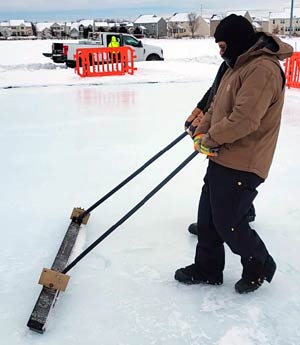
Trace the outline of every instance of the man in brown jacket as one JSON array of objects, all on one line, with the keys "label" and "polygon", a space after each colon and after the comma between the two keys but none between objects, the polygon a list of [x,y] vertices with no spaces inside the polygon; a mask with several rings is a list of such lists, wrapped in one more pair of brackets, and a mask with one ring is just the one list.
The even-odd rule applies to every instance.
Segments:
[{"label": "man in brown jacket", "polygon": [[270,34],[255,33],[249,21],[242,16],[230,15],[221,21],[216,30],[214,37],[220,48],[220,54],[229,67],[223,76],[211,106],[196,129],[195,148],[208,156],[209,162],[200,199],[198,211],[198,240],[194,264],[177,270],[174,278],[184,284],[222,284],[225,262],[224,243],[226,243],[234,253],[240,256],[243,269],[241,278],[235,285],[235,290],[239,293],[247,293],[255,290],[261,286],[265,280],[271,282],[277,266],[259,235],[248,225],[247,214],[257,193],[256,189],[267,177],[273,157],[278,136],[284,97],[284,75],[278,61],[292,55],[292,47]]},{"label": "man in brown jacket", "polygon": [[[211,106],[211,103],[217,91],[219,85],[223,76],[228,68],[228,64],[224,61],[220,66],[213,82],[212,86],[209,88],[188,117],[184,124],[185,129],[192,139],[196,136],[195,132],[200,123],[201,120]],[[248,222],[252,222],[255,220],[256,214],[254,205],[252,204],[248,212],[247,216]],[[188,228],[188,230],[191,234],[198,235],[198,223],[191,223]]]}]

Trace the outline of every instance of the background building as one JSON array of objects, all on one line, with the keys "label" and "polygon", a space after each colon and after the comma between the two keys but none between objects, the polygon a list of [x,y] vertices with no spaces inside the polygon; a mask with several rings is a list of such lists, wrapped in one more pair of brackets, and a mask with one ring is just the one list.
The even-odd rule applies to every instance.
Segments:
[{"label": "background building", "polygon": [[145,34],[150,37],[156,38],[165,37],[167,36],[167,24],[166,20],[162,17],[161,17],[154,15],[142,15],[136,19],[133,24],[134,24],[134,28],[142,26],[146,29],[144,33]]},{"label": "background building", "polygon": [[[270,16],[269,31],[272,33],[283,35],[289,35],[290,31],[290,8],[286,8],[283,12],[275,13],[271,13]],[[293,13],[292,25],[292,29],[291,34],[296,36],[300,36],[300,8],[298,7],[299,8],[294,8]]]},{"label": "background building", "polygon": [[168,21],[168,36],[177,38],[186,37],[202,37],[209,36],[210,32],[210,19],[204,18],[197,14],[192,12],[190,13],[175,13]]},{"label": "background building", "polygon": [[31,22],[27,22],[23,20],[8,20],[10,21],[1,22],[0,25],[0,32],[7,35],[15,37],[24,37],[33,36],[33,31],[32,24]]}]

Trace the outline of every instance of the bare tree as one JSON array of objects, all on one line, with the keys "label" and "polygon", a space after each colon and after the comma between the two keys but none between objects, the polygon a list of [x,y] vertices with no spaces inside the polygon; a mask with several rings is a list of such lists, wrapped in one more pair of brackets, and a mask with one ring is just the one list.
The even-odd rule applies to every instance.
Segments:
[{"label": "bare tree", "polygon": [[175,22],[169,22],[168,26],[171,37],[172,35],[174,38],[178,38],[179,34],[178,36],[179,32],[179,27],[177,23]]},{"label": "bare tree", "polygon": [[192,12],[188,14],[189,26],[192,36],[193,39],[194,37],[194,35],[197,29],[199,24],[198,21],[198,17],[196,13],[194,12]]},{"label": "bare tree", "polygon": [[12,35],[11,30],[10,28],[6,28],[6,27],[2,29],[0,27],[0,32],[2,36],[6,39],[10,36]]}]

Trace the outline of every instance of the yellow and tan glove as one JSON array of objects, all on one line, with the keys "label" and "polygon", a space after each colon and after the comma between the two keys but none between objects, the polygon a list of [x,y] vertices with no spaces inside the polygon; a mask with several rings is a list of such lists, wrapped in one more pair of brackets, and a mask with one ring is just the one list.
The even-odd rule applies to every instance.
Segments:
[{"label": "yellow and tan glove", "polygon": [[[207,156],[213,157],[218,156],[219,151],[220,149],[219,145],[210,138],[209,134],[204,134],[206,135],[201,134],[197,134],[194,138],[194,149]],[[206,143],[210,144],[209,143],[214,145],[216,147],[208,147]]]},{"label": "yellow and tan glove", "polygon": [[201,140],[201,139],[203,135],[204,134],[198,134],[193,138],[194,144],[194,148],[195,152],[196,150],[200,152]]},{"label": "yellow and tan glove", "polygon": [[200,144],[200,149],[198,151],[203,154],[207,156],[214,157],[218,156],[218,155],[220,148],[218,147],[213,148],[209,148],[205,146],[202,144]]}]

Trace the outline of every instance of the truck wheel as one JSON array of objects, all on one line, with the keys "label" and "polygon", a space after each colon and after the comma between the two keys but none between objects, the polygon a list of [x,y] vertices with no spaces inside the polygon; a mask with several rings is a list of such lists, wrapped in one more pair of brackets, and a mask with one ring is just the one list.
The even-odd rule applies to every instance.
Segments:
[{"label": "truck wheel", "polygon": [[160,55],[154,54],[150,54],[146,59],[146,61],[157,61],[161,60],[159,56]]},{"label": "truck wheel", "polygon": [[75,61],[71,61],[69,60],[67,61],[66,62],[66,66],[70,68],[75,68],[76,66],[76,65]]}]

